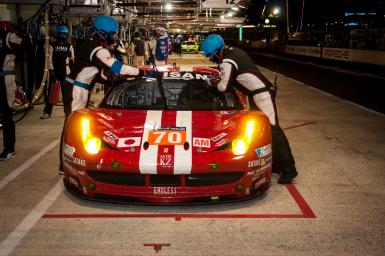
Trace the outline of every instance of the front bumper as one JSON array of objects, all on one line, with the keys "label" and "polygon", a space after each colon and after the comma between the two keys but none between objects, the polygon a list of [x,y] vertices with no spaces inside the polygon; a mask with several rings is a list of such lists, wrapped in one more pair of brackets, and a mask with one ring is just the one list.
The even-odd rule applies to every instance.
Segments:
[{"label": "front bumper", "polygon": [[[162,175],[143,175],[145,183],[138,181],[138,185],[128,184],[130,183],[123,184],[122,179],[116,182],[110,180],[106,181],[89,174],[89,172],[82,171],[80,175],[74,176],[65,171],[64,183],[67,189],[75,195],[84,199],[115,203],[138,204],[163,205],[209,204],[218,203],[240,201],[254,198],[262,194],[269,188],[271,176],[270,168],[254,176],[247,173],[241,173],[238,179],[234,180],[228,179],[228,181],[220,182],[214,185],[210,185],[206,184],[202,185],[186,182],[188,175],[170,175],[175,177],[172,182],[163,181],[155,184],[151,181],[151,176],[158,177]],[[180,183],[175,183],[176,177],[180,178]]]}]

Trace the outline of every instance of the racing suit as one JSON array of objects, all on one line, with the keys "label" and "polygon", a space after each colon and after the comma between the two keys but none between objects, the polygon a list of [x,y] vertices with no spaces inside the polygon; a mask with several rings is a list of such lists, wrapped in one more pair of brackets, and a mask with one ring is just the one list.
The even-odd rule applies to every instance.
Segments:
[{"label": "racing suit", "polygon": [[[86,107],[89,101],[89,96],[93,86],[98,77],[103,77],[103,70],[109,68],[111,73],[127,76],[138,76],[141,72],[137,68],[125,65],[122,64],[113,57],[112,56],[108,49],[103,47],[98,40],[85,40],[76,52],[76,56],[73,67],[69,75],[65,79],[62,90],[63,101],[65,117],[64,126],[70,114],[74,111]],[[61,155],[62,145],[60,147],[60,162],[62,165],[62,153]],[[61,144],[63,140],[63,132],[62,134]],[[60,170],[62,170],[62,166],[60,166]]]},{"label": "racing suit", "polygon": [[275,100],[276,92],[276,88],[258,69],[249,55],[243,50],[234,46],[223,52],[223,60],[220,64],[219,67],[221,71],[221,79],[216,85],[219,91],[224,91],[231,89],[231,85],[235,83],[241,91],[252,97],[256,107],[264,113],[269,119],[272,130],[273,166],[273,171],[282,171],[286,175],[290,174],[295,177],[297,173],[294,160],[289,143],[282,129],[279,124]]},{"label": "racing suit", "polygon": [[157,40],[157,42],[155,52],[155,60],[156,66],[163,66],[168,64],[168,37],[166,36],[160,36]]},{"label": "racing suit", "polygon": [[[53,79],[60,81],[62,85],[66,77],[70,72],[73,65],[74,55],[74,51],[72,45],[68,43],[64,39],[60,39],[53,43],[52,44],[52,58],[53,71],[54,77],[50,77],[50,82],[48,88],[48,94],[46,98],[47,100],[51,90]],[[43,112],[51,116],[53,105],[47,101]],[[64,86],[61,86],[62,96],[64,93]]]},{"label": "racing suit", "polygon": [[10,152],[14,152],[15,146],[15,124],[12,118],[12,107],[15,96],[16,86],[14,69],[15,65],[14,61],[16,57],[15,53],[17,49],[22,43],[22,39],[14,33],[8,31],[0,30],[0,113],[2,114],[3,130],[3,143],[4,151]]}]

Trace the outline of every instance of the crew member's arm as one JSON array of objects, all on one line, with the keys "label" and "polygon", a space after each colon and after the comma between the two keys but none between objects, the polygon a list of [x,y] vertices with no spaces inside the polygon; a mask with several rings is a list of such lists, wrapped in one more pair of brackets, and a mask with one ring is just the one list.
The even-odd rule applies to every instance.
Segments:
[{"label": "crew member's arm", "polygon": [[143,71],[141,71],[137,68],[126,65],[123,64],[113,57],[111,56],[110,52],[106,49],[102,47],[98,47],[94,49],[95,53],[91,57],[92,61],[99,66],[105,66],[109,67],[112,73],[118,74],[126,76],[139,76],[143,75]]},{"label": "crew member's arm", "polygon": [[[68,65],[70,71],[73,68],[75,55],[74,53],[74,49],[72,45],[71,44],[69,48],[68,59]],[[67,74],[69,74],[68,72]]]},{"label": "crew member's arm", "polygon": [[233,65],[227,62],[224,62],[219,65],[219,67],[221,72],[220,77],[221,78],[217,85],[216,85],[219,91],[223,92],[229,89],[230,88],[230,84],[234,79],[234,69]]},{"label": "crew member's arm", "polygon": [[16,48],[20,46],[21,46],[23,39],[19,37],[19,36],[14,33],[8,33],[6,37],[6,41],[7,47],[10,49],[14,49],[14,51],[16,46]]}]

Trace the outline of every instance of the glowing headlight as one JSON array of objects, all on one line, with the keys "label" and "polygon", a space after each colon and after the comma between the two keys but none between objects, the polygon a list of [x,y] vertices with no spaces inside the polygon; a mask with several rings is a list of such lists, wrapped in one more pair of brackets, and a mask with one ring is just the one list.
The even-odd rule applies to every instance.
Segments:
[{"label": "glowing headlight", "polygon": [[101,145],[101,141],[99,138],[91,136],[90,128],[89,119],[85,119],[82,119],[82,139],[83,145],[86,151],[87,152],[91,154],[96,154],[100,151]]},{"label": "glowing headlight", "polygon": [[240,138],[236,139],[232,142],[232,150],[234,155],[241,155],[246,153],[248,148],[248,144],[244,139]]},{"label": "glowing headlight", "polygon": [[244,135],[240,138],[235,139],[232,143],[232,150],[234,155],[241,155],[246,153],[252,140],[254,132],[255,132],[255,121],[253,120],[249,120],[246,125],[246,127]]}]

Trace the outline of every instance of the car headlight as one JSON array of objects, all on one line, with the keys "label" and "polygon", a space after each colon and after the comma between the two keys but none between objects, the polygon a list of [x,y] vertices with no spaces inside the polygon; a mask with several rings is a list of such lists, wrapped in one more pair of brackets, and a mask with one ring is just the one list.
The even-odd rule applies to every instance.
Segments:
[{"label": "car headlight", "polygon": [[245,140],[241,138],[236,138],[232,143],[232,150],[234,155],[242,155],[246,153],[248,149],[248,144]]},{"label": "car headlight", "polygon": [[240,137],[236,139],[232,142],[232,150],[234,155],[241,155],[245,154],[248,150],[252,140],[254,132],[255,132],[255,121],[253,120],[248,120],[245,131],[242,137]]},{"label": "car headlight", "polygon": [[89,119],[86,118],[82,119],[82,140],[85,151],[91,154],[96,154],[100,151],[101,145],[101,140],[98,138],[91,135],[90,128],[90,123]]}]

